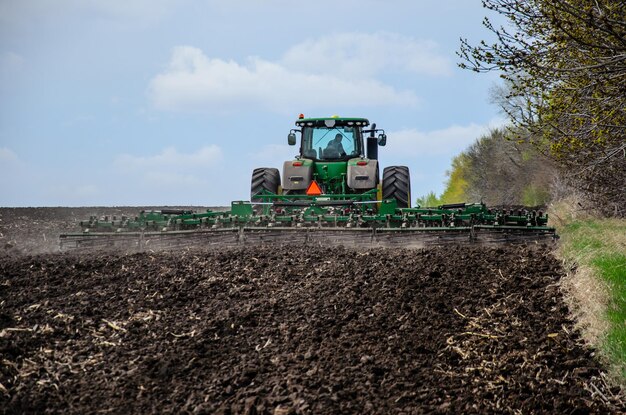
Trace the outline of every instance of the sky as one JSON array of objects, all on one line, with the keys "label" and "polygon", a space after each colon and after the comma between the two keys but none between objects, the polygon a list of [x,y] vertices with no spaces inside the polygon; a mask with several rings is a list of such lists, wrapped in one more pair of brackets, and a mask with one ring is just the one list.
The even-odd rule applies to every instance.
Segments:
[{"label": "sky", "polygon": [[281,0],[0,0],[0,206],[40,206],[227,205],[233,200],[249,200],[251,172],[255,167],[282,167],[283,161],[295,158],[297,147],[287,146],[287,135],[301,112],[308,117],[338,116],[367,118],[387,133],[387,145],[379,149],[380,166],[407,165],[411,171],[412,200],[431,191],[442,193],[452,158],[490,130],[505,123],[496,106],[490,103],[489,90],[500,82],[497,74],[478,74],[458,68],[460,37],[475,43],[489,36],[481,21],[489,14],[478,0],[344,0],[304,2]]}]

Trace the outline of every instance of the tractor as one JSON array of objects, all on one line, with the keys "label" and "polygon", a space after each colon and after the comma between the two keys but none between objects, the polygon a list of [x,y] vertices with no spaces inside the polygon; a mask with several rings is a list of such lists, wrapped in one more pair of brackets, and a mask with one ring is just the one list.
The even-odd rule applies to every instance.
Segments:
[{"label": "tractor", "polygon": [[298,133],[300,137],[299,152],[295,159],[283,162],[282,179],[278,169],[265,167],[254,169],[251,182],[251,202],[262,202],[267,195],[307,195],[311,196],[330,195],[336,200],[350,198],[356,195],[364,195],[364,200],[377,201],[395,199],[399,208],[409,208],[411,204],[410,195],[410,174],[407,166],[391,166],[384,169],[381,181],[379,170],[378,147],[385,146],[387,137],[383,129],[378,129],[365,118],[345,118],[336,116],[325,118],[306,118],[301,114],[296,122],[297,129],[292,129],[288,135],[288,145],[296,146]]},{"label": "tractor", "polygon": [[252,244],[320,244],[324,245],[418,247],[451,243],[512,243],[556,239],[555,229],[547,226],[548,216],[538,210],[490,208],[482,203],[458,203],[431,207],[411,206],[409,169],[404,166],[385,167],[381,178],[379,172],[378,147],[386,145],[387,137],[384,131],[364,118],[329,117],[325,118],[306,118],[301,114],[288,135],[288,144],[294,146],[300,134],[300,150],[295,159],[283,162],[282,176],[277,168],[255,168],[252,173],[250,201],[233,201],[229,210],[221,209],[199,212],[183,209],[168,209],[141,211],[137,216],[116,218],[93,216],[80,222],[81,232],[60,234],[60,249],[88,249],[111,248],[139,250],[197,246],[225,247]]}]

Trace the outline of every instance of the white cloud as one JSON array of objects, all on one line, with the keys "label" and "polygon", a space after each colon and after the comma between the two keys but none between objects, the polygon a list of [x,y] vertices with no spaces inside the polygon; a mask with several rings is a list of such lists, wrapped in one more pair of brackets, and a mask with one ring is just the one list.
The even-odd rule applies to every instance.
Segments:
[{"label": "white cloud", "polygon": [[416,129],[409,129],[388,132],[387,151],[390,155],[407,157],[424,156],[451,155],[455,155],[464,150],[481,136],[487,133],[491,129],[505,125],[505,121],[501,119],[494,119],[486,125],[482,125],[473,123],[465,126],[461,126],[455,125],[442,129],[430,131],[420,131]]},{"label": "white cloud", "polygon": [[11,149],[4,147],[0,147],[0,206],[32,206],[51,205],[81,205],[103,193],[97,185],[90,183],[93,179],[89,174],[83,175],[69,172],[65,175],[49,167],[44,167],[22,159]]},{"label": "white cloud", "polygon": [[218,162],[222,159],[222,152],[220,148],[215,145],[203,147],[195,153],[188,154],[180,153],[173,147],[166,148],[159,154],[151,156],[135,156],[127,154],[119,155],[115,160],[116,167],[131,170],[161,169],[168,170],[177,169],[186,170],[196,168],[206,168],[211,166]]},{"label": "white cloud", "polygon": [[245,64],[208,57],[199,49],[188,46],[175,48],[167,71],[152,79],[149,90],[153,103],[157,108],[165,110],[226,113],[240,108],[245,105],[291,114],[295,108],[302,110],[321,107],[327,108],[330,104],[335,108],[350,106],[400,105],[409,106],[417,104],[417,99],[411,91],[398,91],[374,79],[345,79],[333,75],[291,71],[278,63],[274,63],[257,58],[252,58]]},{"label": "white cloud", "polygon": [[112,166],[114,179],[123,182],[116,190],[116,196],[118,200],[124,200],[151,205],[183,205],[200,202],[212,205],[225,203],[224,196],[230,193],[234,186],[235,176],[238,172],[236,168],[225,169],[223,161],[224,156],[220,147],[216,145],[209,145],[191,153],[182,153],[172,147],[164,149],[158,154],[146,156],[139,156],[123,154],[116,157]]},{"label": "white cloud", "polygon": [[292,70],[302,68],[319,73],[337,74],[343,77],[371,77],[384,72],[399,71],[431,76],[451,75],[452,71],[450,61],[446,58],[437,54],[437,44],[429,40],[421,40],[393,33],[382,32],[373,34],[363,33],[341,33],[306,41],[289,49],[280,62]]},{"label": "white cloud", "polygon": [[17,154],[8,148],[4,147],[0,147],[0,166],[6,167],[13,166],[17,165],[21,163]]},{"label": "white cloud", "polygon": [[278,168],[281,172],[284,161],[293,160],[299,151],[299,147],[295,146],[270,144],[262,147],[258,152],[248,154],[250,161],[250,165],[255,168],[260,167],[271,167]]},{"label": "white cloud", "polygon": [[[209,146],[190,153],[182,153],[174,148],[167,148],[157,154],[146,156],[123,154],[115,158],[111,164],[94,170],[88,174],[80,174],[80,170],[70,166],[62,171],[48,166],[35,166],[23,161],[10,149],[0,147],[0,206],[74,206],[127,204],[164,205],[189,204],[200,201],[213,204],[225,202],[226,195],[234,188],[232,175],[223,173],[223,155],[219,146]],[[239,186],[245,186],[245,182]]]},{"label": "white cloud", "polygon": [[15,52],[9,51],[0,54],[0,72],[5,73],[14,73],[20,70],[23,66],[25,61],[23,57]]},{"label": "white cloud", "polygon": [[112,167],[127,178],[126,186],[130,188],[157,190],[167,188],[180,190],[185,188],[191,193],[196,189],[207,189],[213,185],[209,183],[219,177],[221,162],[223,158],[222,150],[216,145],[202,147],[194,153],[181,153],[172,147],[166,148],[159,154],[148,156],[137,156],[126,154],[122,154],[116,157]]},{"label": "white cloud", "polygon": [[244,63],[205,55],[202,50],[191,46],[181,46],[174,48],[167,68],[150,81],[149,94],[155,107],[162,110],[227,113],[248,106],[284,113],[293,113],[295,108],[302,111],[332,106],[337,110],[349,107],[395,106],[412,107],[420,102],[412,90],[401,90],[378,79],[381,75],[392,73],[403,73],[424,76],[445,76],[451,74],[451,65],[447,58],[437,54],[437,46],[433,41],[422,40],[391,33],[340,33],[306,41],[292,47],[278,61],[270,61],[257,57],[249,57]]}]

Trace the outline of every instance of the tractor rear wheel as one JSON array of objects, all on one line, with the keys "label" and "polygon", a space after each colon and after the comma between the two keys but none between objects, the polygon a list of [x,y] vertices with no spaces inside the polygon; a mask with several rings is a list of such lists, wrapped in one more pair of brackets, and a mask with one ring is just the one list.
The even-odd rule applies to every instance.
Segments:
[{"label": "tractor rear wheel", "polygon": [[382,187],[382,199],[395,199],[399,208],[410,208],[410,175],[408,167],[404,166],[391,166],[385,168],[383,172]]},{"label": "tractor rear wheel", "polygon": [[262,192],[266,191],[274,194],[278,194],[280,183],[280,174],[278,169],[274,168],[255,168],[252,174],[251,185],[251,202],[262,202],[262,197],[256,195]]}]

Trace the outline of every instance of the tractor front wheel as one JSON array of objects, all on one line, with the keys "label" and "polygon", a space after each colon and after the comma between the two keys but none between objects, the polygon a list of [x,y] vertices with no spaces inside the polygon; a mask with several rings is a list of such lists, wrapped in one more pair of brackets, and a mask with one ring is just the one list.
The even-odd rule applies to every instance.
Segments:
[{"label": "tractor front wheel", "polygon": [[410,208],[410,175],[408,167],[404,166],[391,166],[385,168],[383,172],[382,187],[382,199],[395,199],[399,208]]},{"label": "tractor front wheel", "polygon": [[263,200],[259,194],[265,191],[274,194],[278,194],[280,183],[280,174],[278,169],[274,168],[255,168],[252,174],[251,185],[251,202],[262,202]]}]

